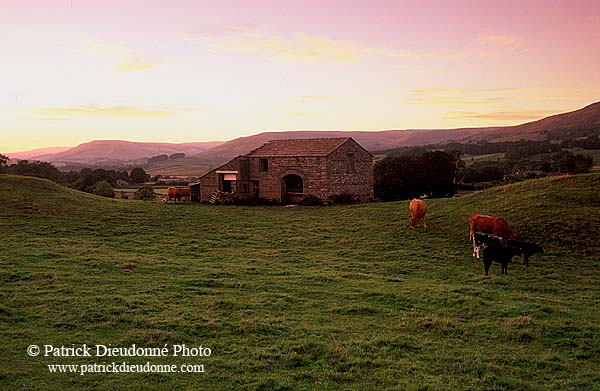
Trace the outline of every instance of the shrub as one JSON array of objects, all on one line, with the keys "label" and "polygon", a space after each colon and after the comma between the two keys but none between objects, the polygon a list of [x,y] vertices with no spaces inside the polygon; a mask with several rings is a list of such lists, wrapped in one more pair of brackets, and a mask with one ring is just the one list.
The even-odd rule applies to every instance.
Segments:
[{"label": "shrub", "polygon": [[105,197],[113,198],[114,196],[113,188],[111,184],[105,180],[96,183],[94,191],[94,194]]},{"label": "shrub", "polygon": [[309,194],[309,195],[304,196],[304,197],[299,203],[299,205],[312,206],[319,206],[323,205],[323,203],[318,197]]},{"label": "shrub", "polygon": [[144,169],[140,167],[135,167],[137,168],[132,169],[129,175],[129,178],[131,182],[136,183],[143,183],[148,180],[150,179],[150,175],[146,173]]},{"label": "shrub", "polygon": [[340,194],[334,195],[329,198],[330,203],[336,205],[347,205],[357,203],[361,201],[358,198],[353,195],[347,193],[344,193]]},{"label": "shrub", "polygon": [[134,198],[138,200],[150,200],[150,201],[155,199],[155,195],[153,187],[149,185],[145,185],[141,187],[135,192],[135,194]]}]

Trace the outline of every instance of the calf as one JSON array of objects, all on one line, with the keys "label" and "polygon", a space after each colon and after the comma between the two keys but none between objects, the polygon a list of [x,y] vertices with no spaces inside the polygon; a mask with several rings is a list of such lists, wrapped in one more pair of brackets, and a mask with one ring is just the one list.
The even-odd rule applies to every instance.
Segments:
[{"label": "calf", "polygon": [[473,257],[477,259],[480,259],[480,253],[485,246],[485,244],[479,240],[478,239],[478,235],[480,235],[479,233],[475,233],[472,239],[473,249]]},{"label": "calf", "polygon": [[543,247],[535,243],[527,242],[516,240],[509,240],[507,245],[516,251],[517,255],[523,254],[524,264],[528,268],[529,257],[533,255],[538,253],[543,255],[544,251]]},{"label": "calf", "polygon": [[488,276],[491,265],[495,261],[501,263],[502,274],[507,274],[508,263],[510,262],[515,255],[519,254],[519,250],[507,244],[505,239],[492,235],[488,235],[479,233],[475,233],[474,237],[474,241],[480,243],[483,248],[483,260],[486,276]]}]

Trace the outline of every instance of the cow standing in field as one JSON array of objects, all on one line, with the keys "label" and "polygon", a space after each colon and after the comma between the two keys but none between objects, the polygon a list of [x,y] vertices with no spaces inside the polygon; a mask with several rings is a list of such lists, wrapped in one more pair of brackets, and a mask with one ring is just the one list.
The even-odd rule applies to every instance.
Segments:
[{"label": "cow standing in field", "polygon": [[529,257],[537,253],[543,254],[544,252],[543,247],[535,243],[528,242],[517,240],[508,240],[508,246],[515,249],[517,255],[523,254],[524,264],[527,268],[529,264]]},{"label": "cow standing in field", "polygon": [[169,187],[167,190],[167,201],[170,201],[176,199],[177,188],[173,187]]},{"label": "cow standing in field", "polygon": [[178,188],[176,193],[179,200],[182,200],[188,202],[190,201],[190,192],[189,188]]},{"label": "cow standing in field", "polygon": [[475,233],[479,232],[484,233],[491,234],[495,236],[507,239],[517,239],[518,234],[512,230],[505,219],[498,217],[476,214],[472,214],[469,220],[470,230],[470,240],[473,245],[473,256],[479,259],[480,247],[475,237]]},{"label": "cow standing in field", "polygon": [[424,228],[427,228],[426,221],[427,208],[427,204],[422,200],[414,198],[410,203],[409,206],[411,216],[410,223],[411,227],[418,227],[418,221],[422,219]]},{"label": "cow standing in field", "polygon": [[189,201],[190,199],[190,190],[187,188],[183,188],[169,187],[167,190],[167,201],[174,200],[181,203],[182,199],[185,201]]},{"label": "cow standing in field", "polygon": [[488,277],[491,264],[495,261],[501,264],[502,274],[507,274],[508,264],[511,260],[513,256],[517,255],[517,250],[511,246],[508,246],[506,240],[497,236],[476,232],[473,241],[479,243],[483,249],[483,260],[485,273]]},{"label": "cow standing in field", "polygon": [[485,272],[487,276],[492,263],[495,261],[500,263],[502,267],[502,274],[507,274],[508,264],[514,256],[524,254],[524,265],[528,267],[528,258],[536,253],[544,253],[543,247],[534,243],[502,238],[497,236],[476,232],[474,235],[474,242],[480,245],[483,250],[483,259]]}]

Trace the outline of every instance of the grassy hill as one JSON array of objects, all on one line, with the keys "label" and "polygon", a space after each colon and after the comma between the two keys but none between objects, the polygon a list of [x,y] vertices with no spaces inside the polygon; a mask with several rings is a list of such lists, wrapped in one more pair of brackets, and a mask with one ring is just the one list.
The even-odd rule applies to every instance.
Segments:
[{"label": "grassy hill", "polygon": [[[600,273],[598,266],[600,214],[600,174],[527,181],[452,199],[429,200],[428,230],[408,228],[408,202],[332,207],[230,207],[167,204],[105,199],[67,189],[44,180],[0,175],[0,333],[4,345],[0,357],[0,389],[143,389],[254,389],[258,390],[333,389],[572,390],[593,389],[600,384]],[[526,238],[544,245],[547,253],[532,257],[527,269],[517,257],[504,277],[496,264],[485,278],[482,262],[472,262],[467,219],[474,212],[502,215]],[[212,348],[211,357],[95,357],[91,358],[29,357],[26,352],[29,345],[83,345],[160,347],[182,344]],[[205,364],[205,374],[110,374],[48,373],[48,364],[84,364],[117,362],[165,364]]]},{"label": "grassy hill", "polygon": [[448,143],[454,141],[469,143],[476,143],[482,141],[489,141],[493,142],[527,140],[562,140],[581,137],[600,133],[600,102],[596,102],[583,108],[573,111],[554,115],[535,121],[513,126],[503,126],[472,128],[442,129],[419,129],[368,131],[291,131],[265,132],[246,137],[242,137],[232,140],[200,153],[195,156],[210,162],[217,163],[223,163],[239,155],[248,153],[269,141],[280,139],[303,138],[351,137],[369,151],[381,151],[401,147]]}]

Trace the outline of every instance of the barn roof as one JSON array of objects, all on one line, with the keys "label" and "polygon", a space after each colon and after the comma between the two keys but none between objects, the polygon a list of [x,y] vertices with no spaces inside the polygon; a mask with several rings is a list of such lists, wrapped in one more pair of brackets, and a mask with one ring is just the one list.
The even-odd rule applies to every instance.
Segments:
[{"label": "barn roof", "polygon": [[344,138],[325,138],[303,139],[293,139],[273,140],[268,142],[251,152],[245,156],[252,157],[267,157],[280,156],[284,157],[309,156],[326,156],[352,138],[346,137]]}]

